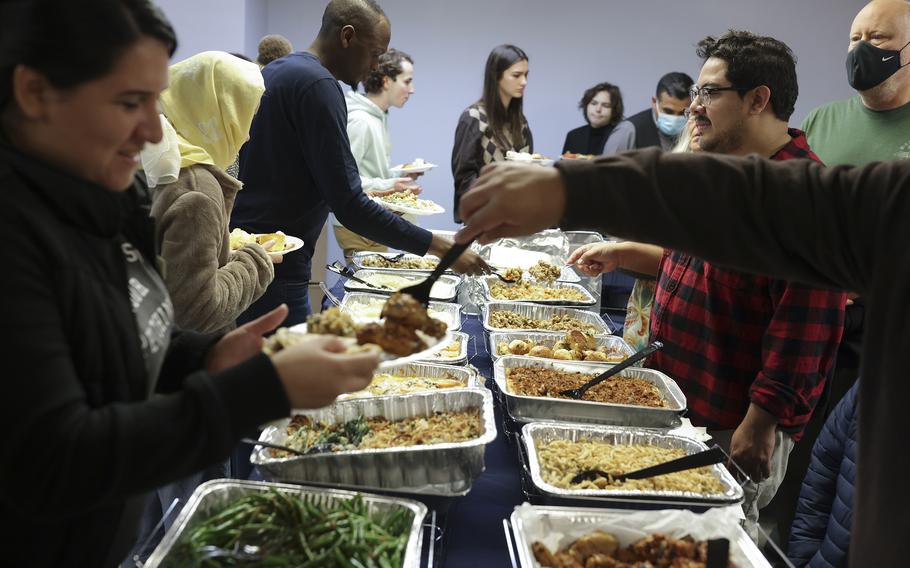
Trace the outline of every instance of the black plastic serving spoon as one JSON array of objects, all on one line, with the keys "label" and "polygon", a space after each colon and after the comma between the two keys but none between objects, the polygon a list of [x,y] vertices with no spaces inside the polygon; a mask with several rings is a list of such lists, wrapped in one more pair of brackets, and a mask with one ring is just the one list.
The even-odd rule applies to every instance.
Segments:
[{"label": "black plastic serving spoon", "polygon": [[608,473],[602,470],[592,469],[580,472],[571,479],[570,484],[576,484],[586,480],[593,480],[599,477],[610,479],[614,482],[622,482],[627,480],[642,479],[712,465],[723,462],[727,457],[721,449],[715,445],[713,448],[662,463],[623,474]]},{"label": "black plastic serving spoon", "polygon": [[591,388],[626,369],[641,360],[647,357],[663,347],[663,342],[656,341],[634,354],[624,361],[612,367],[603,373],[595,377],[583,385],[575,389],[571,389],[560,391],[560,395],[567,396],[574,399],[579,399]]},{"label": "black plastic serving spoon", "polygon": [[438,264],[431,274],[423,281],[417,284],[401,289],[401,293],[410,295],[423,305],[428,306],[430,297],[430,293],[434,284],[445,271],[451,267],[454,263],[472,244],[474,239],[462,244],[453,244],[452,246],[440,260]]}]

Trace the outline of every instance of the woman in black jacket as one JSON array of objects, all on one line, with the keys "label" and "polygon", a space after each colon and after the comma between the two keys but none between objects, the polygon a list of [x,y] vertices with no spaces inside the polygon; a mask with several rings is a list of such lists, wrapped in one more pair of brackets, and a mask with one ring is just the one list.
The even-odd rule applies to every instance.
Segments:
[{"label": "woman in black jacket", "polygon": [[494,161],[503,161],[508,151],[533,153],[533,138],[523,111],[523,98],[528,76],[528,57],[524,51],[514,45],[501,45],[494,48],[489,55],[485,67],[483,93],[481,98],[462,112],[456,130],[452,158],[452,170],[455,184],[454,209],[455,222],[460,222],[457,212],[460,199],[478,176],[482,167]]},{"label": "woman in black jacket", "polygon": [[586,90],[579,104],[579,108],[582,112],[587,124],[572,130],[568,132],[563,146],[562,153],[582,154],[587,155],[602,155],[605,143],[616,124],[622,120],[624,111],[621,92],[617,86],[607,82],[602,82]]},{"label": "woman in black jacket", "polygon": [[271,357],[261,354],[262,335],[278,326],[286,312],[285,306],[220,338],[172,331],[173,310],[159,274],[151,222],[132,182],[140,148],[162,137],[155,101],[167,82],[167,64],[176,44],[173,29],[148,0],[21,0],[0,4],[0,237],[6,249],[4,274],[0,280],[0,324],[5,328],[0,348],[5,388],[0,423],[0,516],[6,520],[0,541],[6,566],[113,566],[122,561],[132,544],[146,492],[226,458],[243,433],[267,421],[288,415],[291,407],[317,407],[330,403],[338,393],[366,387],[378,362],[376,356],[340,357],[336,341],[318,342]]}]

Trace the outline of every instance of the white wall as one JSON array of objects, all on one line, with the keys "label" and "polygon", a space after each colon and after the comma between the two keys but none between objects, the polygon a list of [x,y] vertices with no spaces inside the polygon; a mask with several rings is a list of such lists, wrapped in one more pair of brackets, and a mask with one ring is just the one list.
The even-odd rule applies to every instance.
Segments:
[{"label": "white wall", "polygon": [[[855,0],[768,0],[757,2],[742,0],[688,0],[680,3],[663,0],[584,0],[557,2],[541,0],[381,0],[392,23],[392,46],[408,52],[415,58],[415,93],[404,109],[391,109],[390,118],[394,164],[420,157],[442,166],[421,179],[426,195],[451,210],[453,188],[450,161],[454,129],[461,111],[480,96],[484,61],[491,48],[500,43],[514,43],[529,53],[531,74],[524,107],[539,151],[554,158],[560,152],[566,131],[584,123],[576,104],[585,88],[606,79],[622,88],[628,115],[647,107],[659,76],[668,71],[684,71],[697,78],[700,64],[693,47],[704,35],[719,34],[732,27],[773,36],[787,43],[796,52],[801,92],[792,123],[797,126],[809,110],[825,102],[852,95],[845,77],[844,60],[850,23],[863,2]],[[205,49],[242,50],[255,57],[255,43],[264,33],[279,33],[289,38],[297,49],[305,49],[318,30],[325,2],[313,0],[158,0],[175,24],[182,44],[175,60]],[[454,228],[450,213],[427,218],[423,225],[433,228]]]}]

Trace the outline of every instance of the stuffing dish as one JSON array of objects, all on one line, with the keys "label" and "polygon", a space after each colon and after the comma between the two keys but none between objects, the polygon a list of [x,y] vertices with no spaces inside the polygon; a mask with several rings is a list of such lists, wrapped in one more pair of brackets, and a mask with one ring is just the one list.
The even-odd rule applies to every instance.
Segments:
[{"label": "stuffing dish", "polygon": [[[554,341],[538,342],[528,339],[516,339],[508,343],[504,341],[497,344],[497,355],[519,355],[560,360],[589,361],[617,363],[625,360],[627,356],[620,346],[613,347],[603,346],[597,346],[597,341],[593,335],[576,330],[566,333],[564,338]],[[553,343],[547,346],[543,343]]]},{"label": "stuffing dish", "polygon": [[568,315],[553,315],[547,320],[528,317],[511,311],[500,310],[490,312],[489,323],[492,327],[503,329],[526,330],[565,331],[577,330],[589,333],[597,333],[600,329],[596,326]]},{"label": "stuffing dish", "polygon": [[528,269],[528,273],[537,280],[543,282],[554,282],[560,278],[562,272],[561,268],[545,261],[539,260],[536,264]]},{"label": "stuffing dish", "polygon": [[490,294],[493,299],[510,301],[519,300],[563,300],[577,302],[587,302],[590,298],[580,290],[570,286],[545,286],[524,280],[511,284],[507,284],[499,282],[493,282],[489,284]]},{"label": "stuffing dish", "polygon": [[249,233],[239,228],[234,228],[229,235],[229,246],[231,250],[236,250],[247,244],[255,243],[260,245],[264,245],[270,241],[274,241],[271,247],[267,248],[267,252],[279,252],[291,247],[290,243],[286,243],[286,236],[281,230],[274,233],[256,234]]},{"label": "stuffing dish", "polygon": [[[483,424],[479,409],[458,412],[437,412],[428,417],[420,416],[397,421],[390,421],[382,417],[366,418],[362,416],[342,423],[330,424],[314,421],[309,416],[297,415],[290,420],[286,430],[288,436],[283,445],[307,453],[324,453],[368,449],[383,449],[459,442],[477,438],[483,433]],[[293,457],[287,451],[271,449],[270,453],[275,457]]]},{"label": "stuffing dish", "polygon": [[377,268],[415,269],[432,270],[438,265],[439,260],[435,258],[411,258],[405,257],[395,262],[391,262],[387,258],[380,255],[364,256],[361,261],[362,267]]},{"label": "stuffing dish", "polygon": [[[543,568],[707,568],[707,541],[697,541],[688,536],[678,539],[656,533],[641,539],[626,547],[621,547],[616,537],[609,533],[598,529],[577,539],[567,546],[552,553],[542,542],[534,542],[531,546],[535,559]],[[728,562],[728,568],[737,568],[732,562]]]},{"label": "stuffing dish", "polygon": [[[515,367],[506,369],[506,385],[509,392],[514,395],[571,399],[560,392],[566,390],[578,388],[601,373],[586,373],[562,371],[545,367]],[[653,407],[664,407],[668,406],[656,385],[647,380],[619,375],[611,377],[587,390],[580,400],[592,402]]]},{"label": "stuffing dish", "polygon": [[642,479],[615,481],[612,476],[587,479],[572,483],[573,478],[580,472],[595,469],[617,474],[627,473],[673,460],[688,455],[681,449],[642,445],[613,444],[605,441],[555,440],[548,442],[537,442],[536,448],[541,477],[547,483],[561,489],[588,490],[632,489],[650,491],[672,491],[691,492],[705,495],[724,494],[725,488],[712,466],[708,466]]}]

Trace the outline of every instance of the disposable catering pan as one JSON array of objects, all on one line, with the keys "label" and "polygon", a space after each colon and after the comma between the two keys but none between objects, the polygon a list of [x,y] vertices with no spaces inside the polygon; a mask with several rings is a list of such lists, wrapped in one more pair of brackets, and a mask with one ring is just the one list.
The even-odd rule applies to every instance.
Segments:
[{"label": "disposable catering pan", "polygon": [[[474,480],[484,469],[484,448],[497,437],[494,420],[492,394],[484,388],[465,389],[450,389],[409,395],[376,397],[344,400],[318,411],[302,412],[315,420],[331,424],[351,420],[360,416],[385,418],[393,421],[447,411],[461,411],[480,408],[483,431],[478,438],[461,442],[382,449],[366,449],[280,458],[273,457],[268,449],[256,448],[250,458],[267,480],[396,491],[403,493],[448,496],[465,494],[470,488]],[[259,440],[280,444],[285,443],[288,418],[273,423],[262,432]]]},{"label": "disposable catering pan", "polygon": [[[408,268],[388,267],[388,268],[369,266],[364,266],[364,259],[371,257],[376,257],[380,256],[385,258],[398,257],[400,253],[388,252],[381,252],[359,251],[352,256],[352,263],[356,269],[362,269],[386,271],[398,272],[405,271],[412,271],[431,272],[435,266],[431,268]],[[407,261],[420,259],[435,260],[438,264],[439,258],[433,255],[421,256],[405,252],[398,263],[403,264]],[[451,270],[447,270],[446,273],[455,273]]]},{"label": "disposable catering pan", "polygon": [[501,357],[494,365],[493,376],[496,385],[501,392],[508,412],[516,420],[526,422],[537,420],[547,420],[656,428],[675,427],[679,425],[679,418],[686,408],[685,396],[673,380],[656,370],[641,368],[630,368],[620,372],[619,376],[647,380],[656,386],[667,407],[653,407],[595,402],[560,398],[526,396],[513,394],[508,388],[506,378],[508,369],[520,367],[537,367],[569,372],[577,372],[595,375],[607,369],[612,365],[549,360],[510,355]]},{"label": "disposable catering pan", "polygon": [[[377,303],[387,301],[389,296],[382,294],[359,292],[347,292],[343,298],[339,307],[343,312],[347,312],[357,321],[379,321],[379,315],[382,306]],[[462,306],[456,303],[437,301],[430,301],[428,310],[431,316],[445,322],[451,331],[461,330],[462,319],[461,315]],[[364,310],[369,310],[369,315],[364,315]],[[360,315],[357,314],[360,309]]]},{"label": "disposable catering pan", "polygon": [[[353,273],[357,278],[368,281],[372,278],[378,277],[382,279],[397,278],[406,278],[409,282],[400,287],[405,287],[422,282],[429,276],[426,272],[410,270],[403,270],[392,272],[385,270],[361,269]],[[456,275],[444,274],[437,280],[429,299],[446,302],[454,302],[457,295],[458,287],[462,281],[461,277]],[[397,290],[387,290],[367,285],[350,279],[345,281],[344,287],[347,293],[352,291],[389,295]]]},{"label": "disposable catering pan", "polygon": [[[352,499],[356,496],[356,492],[284,484],[237,480],[219,479],[206,482],[198,486],[158,546],[144,565],[146,568],[173,565],[172,553],[182,534],[214,515],[226,509],[233,502],[251,493],[265,493],[273,489],[290,498],[298,498],[314,504],[329,504]],[[409,534],[402,566],[419,566],[423,534],[422,525],[428,507],[413,500],[360,493],[370,514],[384,514],[402,509],[407,510],[411,515]]]},{"label": "disposable catering pan", "polygon": [[[415,362],[383,368],[380,373],[403,377],[451,378],[463,383],[462,387],[455,388],[476,388],[482,386],[477,374],[474,370],[463,367],[434,363]],[[368,398],[374,396],[367,391],[358,392],[339,396],[339,400],[346,400],[354,398]],[[450,389],[440,389],[425,392],[442,392]]]},{"label": "disposable catering pan", "polygon": [[708,449],[705,444],[694,439],[648,430],[575,424],[531,423],[524,426],[521,433],[522,441],[527,456],[529,473],[535,488],[546,497],[562,500],[577,500],[599,502],[619,502],[627,505],[639,503],[684,507],[711,507],[733,505],[741,502],[743,498],[743,489],[721,463],[711,466],[724,488],[722,493],[706,494],[684,491],[627,489],[565,489],[554,486],[543,479],[536,445],[558,440],[581,441],[600,441],[612,444],[641,445],[664,448],[683,449],[687,455]]},{"label": "disposable catering pan", "polygon": [[558,282],[548,286],[549,288],[565,290],[574,290],[583,296],[584,300],[574,300],[562,298],[558,299],[515,299],[511,300],[507,299],[494,297],[491,290],[491,285],[499,283],[509,287],[509,284],[504,283],[496,276],[488,276],[480,278],[485,297],[491,302],[495,301],[500,302],[504,301],[559,306],[580,306],[585,307],[594,305],[597,301],[592,294],[582,286],[574,283]]},{"label": "disposable catering pan", "polygon": [[463,366],[467,364],[468,358],[468,344],[470,337],[465,332],[452,332],[452,341],[456,341],[460,342],[460,349],[457,355],[449,357],[442,351],[435,351],[428,359],[422,360],[423,362],[434,363],[445,365],[450,365]]},{"label": "disposable catering pan", "polygon": [[715,510],[706,515],[687,511],[661,509],[649,511],[607,508],[558,507],[522,505],[516,507],[510,518],[519,564],[523,568],[538,568],[531,546],[536,542],[550,543],[560,547],[566,546],[578,538],[599,529],[615,536],[621,546],[627,546],[645,534],[652,533],[646,527],[660,526],[660,532],[678,538],[688,534],[699,541],[724,536],[731,541],[731,559],[741,568],[772,568],[770,564],[744,530],[735,522],[727,522],[726,515],[714,516]]},{"label": "disposable catering pan", "polygon": [[[565,339],[566,332],[495,332],[489,334],[489,353],[494,363],[504,356],[498,353],[497,346],[503,342],[508,344],[515,340],[530,341],[537,345],[552,348],[555,343]],[[605,335],[603,336],[595,336],[595,348],[606,346],[612,352],[621,352],[627,357],[633,355],[634,351],[623,338],[613,335]],[[600,361],[572,361],[578,363],[597,364],[602,365],[611,363]],[[541,361],[551,360],[544,358],[532,358],[525,355],[523,357]]]},{"label": "disposable catering pan", "polygon": [[521,330],[513,328],[495,327],[490,322],[491,313],[498,311],[512,312],[525,317],[543,320],[548,320],[554,315],[563,315],[570,316],[586,323],[592,324],[596,330],[593,335],[611,335],[612,329],[597,313],[565,307],[507,302],[488,302],[482,306],[482,320],[484,329],[489,332],[532,331],[564,334],[564,331],[556,331],[538,328]]}]

